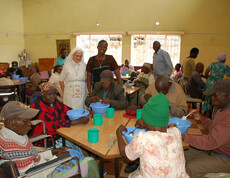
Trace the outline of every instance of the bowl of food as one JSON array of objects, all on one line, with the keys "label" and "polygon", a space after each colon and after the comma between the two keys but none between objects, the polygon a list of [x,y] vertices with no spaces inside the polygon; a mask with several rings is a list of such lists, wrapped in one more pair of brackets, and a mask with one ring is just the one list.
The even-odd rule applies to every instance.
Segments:
[{"label": "bowl of food", "polygon": [[124,75],[128,74],[128,72],[126,71],[121,71],[121,74]]},{"label": "bowl of food", "polygon": [[172,124],[176,124],[177,128],[180,130],[182,135],[186,133],[192,124],[191,122],[187,120],[183,120],[177,117],[173,117],[169,119],[169,121],[168,125]]},{"label": "bowl of food", "polygon": [[28,81],[28,77],[21,77],[19,78],[22,83],[26,83]]},{"label": "bowl of food", "polygon": [[128,82],[125,83],[126,87],[130,88],[134,86],[134,83]]},{"label": "bowl of food", "polygon": [[[146,129],[142,129],[136,128],[134,125],[133,127],[129,127],[125,128],[127,129],[127,133],[126,131],[122,131],[122,133],[124,136],[128,144],[129,143],[132,141],[132,140],[135,134],[140,133],[138,132],[142,131],[146,132]],[[130,132],[131,132],[134,131],[133,134],[130,134]]]},{"label": "bowl of food", "polygon": [[13,74],[12,79],[19,79],[19,76],[21,75],[14,75]]},{"label": "bowl of food", "polygon": [[97,114],[105,114],[106,113],[106,109],[110,106],[110,104],[100,103],[101,102],[97,102],[95,103],[91,103],[90,106],[96,115]]},{"label": "bowl of food", "polygon": [[70,120],[76,120],[82,117],[87,117],[89,115],[89,111],[88,110],[80,109],[75,109],[67,111],[67,114]]}]

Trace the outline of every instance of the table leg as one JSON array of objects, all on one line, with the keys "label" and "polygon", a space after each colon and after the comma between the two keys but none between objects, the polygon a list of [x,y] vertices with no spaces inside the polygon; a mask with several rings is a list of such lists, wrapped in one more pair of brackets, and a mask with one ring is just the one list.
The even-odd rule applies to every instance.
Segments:
[{"label": "table leg", "polygon": [[66,138],[62,137],[62,146],[65,147],[66,146],[65,139]]},{"label": "table leg", "polygon": [[104,169],[104,159],[100,157],[100,178],[103,178],[104,176],[104,171],[103,173]]},{"label": "table leg", "polygon": [[138,107],[139,99],[139,89],[137,92],[137,105]]},{"label": "table leg", "polygon": [[116,158],[114,159],[115,169],[115,178],[119,178],[119,165],[118,158]]}]

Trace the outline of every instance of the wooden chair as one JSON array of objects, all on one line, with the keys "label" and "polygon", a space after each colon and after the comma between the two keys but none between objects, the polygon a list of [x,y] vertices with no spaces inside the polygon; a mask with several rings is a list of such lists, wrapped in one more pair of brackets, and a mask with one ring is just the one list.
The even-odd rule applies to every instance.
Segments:
[{"label": "wooden chair", "polygon": [[186,102],[188,103],[192,103],[195,107],[196,109],[197,107],[198,102],[200,104],[200,108],[199,109],[201,113],[202,109],[202,103],[203,101],[201,99],[197,98],[192,98],[188,95],[186,95]]}]

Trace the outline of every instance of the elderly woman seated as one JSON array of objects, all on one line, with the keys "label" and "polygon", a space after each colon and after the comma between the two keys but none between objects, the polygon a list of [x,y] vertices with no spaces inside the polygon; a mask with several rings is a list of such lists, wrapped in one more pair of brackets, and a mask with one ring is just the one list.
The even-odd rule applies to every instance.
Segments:
[{"label": "elderly woman seated", "polygon": [[[0,131],[0,158],[5,160],[9,160],[14,161],[20,174],[25,172],[30,168],[40,164],[46,162],[46,160],[61,156],[65,154],[69,154],[68,150],[72,154],[74,150],[70,150],[70,148],[66,147],[50,150],[48,150],[38,153],[28,138],[27,134],[31,128],[31,123],[30,118],[34,117],[38,114],[39,110],[35,109],[29,108],[22,103],[14,101],[9,101],[3,108],[1,112],[1,116],[4,122],[4,125]],[[65,171],[59,171],[52,167],[36,175],[38,177],[62,177],[66,176],[69,177],[73,175],[78,172],[78,167],[71,161],[61,165],[60,169],[65,168]],[[88,171],[92,175],[98,177],[98,173],[97,166],[95,161],[91,159],[91,166],[93,163],[95,167],[86,165],[90,158],[84,158],[80,156],[80,153],[78,153],[81,167],[82,177],[87,177]],[[67,170],[66,166],[71,166]]]},{"label": "elderly woman seated", "polygon": [[124,88],[123,88],[119,85],[115,83],[114,82],[113,75],[112,71],[107,69],[107,70],[102,71],[100,75],[100,82],[97,82],[94,87],[93,91],[87,97],[85,101],[86,106],[88,106],[89,108],[90,103],[98,102],[107,103],[105,104],[109,103],[112,108],[119,110],[126,109],[129,105],[127,100],[125,96],[124,95]]},{"label": "elderly woman seated", "polygon": [[[52,135],[55,140],[57,143],[57,147],[63,146],[62,145],[61,140],[59,135],[56,134],[56,130],[62,127],[70,127],[71,125],[82,124],[87,124],[89,120],[89,118],[87,117],[83,117],[77,120],[69,120],[68,116],[67,115],[67,111],[71,110],[71,108],[70,108],[59,101],[57,100],[56,95],[57,97],[57,92],[56,87],[51,83],[47,82],[40,85],[42,96],[40,96],[32,103],[31,104],[31,108],[34,108],[39,110],[38,114],[34,119],[45,121],[46,131],[48,135]],[[33,137],[42,133],[42,124],[35,126],[30,133]],[[80,148],[78,147],[74,144],[73,143],[66,140],[66,145],[80,151]],[[42,146],[44,145],[43,141],[42,141],[34,143],[37,146]],[[48,146],[50,146],[51,142],[48,142]]]}]

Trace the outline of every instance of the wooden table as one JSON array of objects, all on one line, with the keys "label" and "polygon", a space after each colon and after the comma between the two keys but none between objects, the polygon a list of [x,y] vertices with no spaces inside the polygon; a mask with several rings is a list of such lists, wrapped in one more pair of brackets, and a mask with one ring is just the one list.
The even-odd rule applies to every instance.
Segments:
[{"label": "wooden table", "polygon": [[[124,112],[125,113],[124,109],[119,111],[115,111],[115,117],[113,118],[107,118],[106,115],[107,114],[103,115],[103,123],[101,126],[97,126],[93,125],[93,120],[90,120],[88,124],[84,125],[78,125],[72,126],[69,128],[61,128],[57,130],[57,134],[58,134],[64,138],[63,141],[63,146],[64,144],[64,139],[67,139],[72,142],[76,144],[82,148],[100,157],[100,177],[104,177],[103,176],[104,159],[114,159],[115,163],[115,177],[119,177],[118,162],[118,158],[122,158],[121,157],[117,144],[116,131],[116,129],[122,124],[126,126],[128,124],[129,120],[129,119],[123,117]],[[88,129],[90,129],[91,128],[95,128],[99,129],[99,141],[96,143],[89,143],[88,140]]]},{"label": "wooden table", "polygon": [[123,85],[124,90],[125,89],[127,99],[129,102],[129,99],[130,95],[134,95],[132,94],[137,93],[137,104],[138,106],[139,98],[139,93],[140,87],[132,86],[133,87],[128,87],[125,85]]},{"label": "wooden table", "polygon": [[21,80],[19,79],[12,79],[13,82],[15,86],[25,85],[27,82],[21,82]]}]

